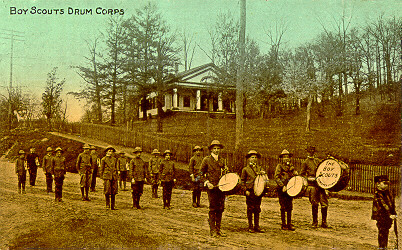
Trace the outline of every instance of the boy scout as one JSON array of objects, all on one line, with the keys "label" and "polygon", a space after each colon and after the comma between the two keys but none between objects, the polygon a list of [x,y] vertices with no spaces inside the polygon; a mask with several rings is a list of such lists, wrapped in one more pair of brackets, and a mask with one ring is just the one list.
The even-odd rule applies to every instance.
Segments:
[{"label": "boy scout", "polygon": [[170,202],[171,204],[171,199],[172,191],[174,184],[176,181],[175,176],[176,172],[174,162],[170,160],[172,154],[170,150],[165,150],[163,154],[164,158],[160,165],[160,169],[159,171],[161,184],[163,188],[163,208],[171,209]]},{"label": "boy scout", "polygon": [[222,174],[227,172],[228,168],[226,164],[226,160],[220,156],[220,152],[223,146],[218,140],[213,140],[209,146],[210,154],[204,158],[201,164],[200,171],[200,176],[205,176],[204,186],[208,188],[207,192],[209,201],[209,219],[210,233],[212,237],[225,236],[220,230],[221,226],[222,215],[224,210],[225,194],[219,189],[218,184]]},{"label": "boy scout", "polygon": [[98,169],[100,164],[100,160],[98,156],[96,151],[96,147],[92,145],[90,147],[90,154],[92,158],[92,175],[91,186],[90,190],[93,192],[97,191],[96,190],[96,180],[98,173]]},{"label": "boy scout", "polygon": [[200,207],[200,202],[201,192],[203,184],[199,175],[199,172],[202,160],[203,159],[201,155],[202,148],[199,146],[195,146],[193,150],[194,155],[193,156],[190,160],[189,165],[190,178],[191,178],[193,188],[192,197],[192,206],[196,208],[196,207]]},{"label": "boy scout", "polygon": [[37,169],[40,165],[39,161],[39,157],[37,153],[36,155],[35,148],[31,148],[29,153],[26,158],[27,160],[28,169],[29,175],[30,186],[35,186],[36,179],[37,175]]},{"label": "boy scout", "polygon": [[134,150],[133,155],[134,153],[134,158],[130,161],[129,168],[129,175],[131,180],[132,194],[133,204],[133,208],[141,209],[141,206],[139,205],[141,194],[142,196],[143,191],[144,183],[148,174],[147,172],[147,168],[144,161],[141,158],[142,149],[140,147],[136,147]]},{"label": "boy scout", "polygon": [[125,158],[125,154],[123,151],[119,152],[119,156],[117,160],[117,162],[119,173],[119,188],[125,191],[128,189],[126,189],[127,173],[129,168],[128,165],[128,161],[126,157]]},{"label": "boy scout", "polygon": [[387,175],[383,175],[379,176],[375,176],[374,179],[376,190],[374,196],[372,211],[372,220],[377,220],[378,236],[378,243],[380,249],[386,249],[388,244],[388,240],[389,230],[397,216],[396,215],[395,204],[394,199],[389,191],[389,180]]},{"label": "boy scout", "polygon": [[[261,233],[264,232],[259,225],[259,217],[261,210],[261,205],[262,195],[256,196],[254,192],[254,183],[257,175],[261,174],[265,174],[265,172],[259,164],[258,166],[258,161],[261,157],[261,154],[254,150],[251,150],[246,154],[247,164],[242,170],[241,179],[246,197],[247,212],[248,224],[248,230],[250,233],[259,232]],[[253,224],[253,213],[254,215],[254,227]]]},{"label": "boy scout", "polygon": [[[293,197],[289,196],[286,191],[287,191],[286,186],[289,180],[294,176],[298,174],[294,167],[290,161],[290,157],[293,155],[284,149],[279,156],[279,158],[282,158],[282,162],[278,164],[276,168],[274,177],[277,184],[277,190],[280,206],[282,225],[282,230],[289,230],[294,231],[295,229],[291,222],[291,215],[293,207],[292,200],[293,202]],[[285,222],[287,218],[287,223]]]},{"label": "boy scout", "polygon": [[18,177],[18,193],[20,193],[25,194],[26,174],[27,168],[27,164],[25,158],[25,154],[24,150],[19,150],[18,155],[18,157],[15,163],[15,171]]},{"label": "boy scout", "polygon": [[52,164],[51,171],[54,177],[55,185],[55,201],[58,202],[62,202],[62,190],[63,182],[66,172],[65,157],[62,156],[62,149],[58,146],[55,150],[55,155],[52,160]]},{"label": "boy scout", "polygon": [[44,172],[46,177],[47,193],[53,192],[52,190],[52,186],[53,178],[51,172],[51,167],[53,155],[52,156],[53,150],[51,147],[47,147],[46,152],[47,150],[47,154],[43,157],[42,166]]},{"label": "boy scout", "polygon": [[[116,150],[112,146],[108,146],[105,150],[106,154],[101,160],[99,171],[100,176],[104,181],[104,192],[106,200],[106,208],[110,208],[112,210],[116,210],[115,203],[115,196],[118,192],[118,179],[117,160],[113,155]],[[111,200],[111,205],[110,203]]]},{"label": "boy scout", "polygon": [[[78,172],[80,175],[80,185],[82,197],[83,202],[84,201],[88,201],[90,200],[88,196],[89,189],[91,184],[92,172],[93,165],[92,161],[92,157],[89,152],[90,148],[88,144],[83,145],[83,152],[78,155],[76,163],[76,168]],[[85,192],[85,197],[84,194],[84,190]]]},{"label": "boy scout", "polygon": [[158,198],[158,191],[159,173],[159,169],[162,159],[159,157],[160,153],[157,148],[152,151],[152,156],[149,161],[148,167],[149,167],[148,171],[150,175],[150,180],[152,187],[152,197],[154,198]]}]

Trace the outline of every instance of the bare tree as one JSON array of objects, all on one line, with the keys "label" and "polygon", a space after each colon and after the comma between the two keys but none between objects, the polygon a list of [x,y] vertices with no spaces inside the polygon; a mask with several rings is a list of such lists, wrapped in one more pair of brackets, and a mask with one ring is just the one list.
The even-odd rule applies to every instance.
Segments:
[{"label": "bare tree", "polygon": [[43,113],[46,117],[48,124],[49,129],[52,130],[52,119],[60,117],[61,111],[61,106],[62,102],[61,95],[62,90],[65,83],[65,79],[58,81],[57,72],[57,67],[54,67],[51,72],[48,73],[48,78],[46,82],[46,86],[45,91],[42,95],[42,101]]}]

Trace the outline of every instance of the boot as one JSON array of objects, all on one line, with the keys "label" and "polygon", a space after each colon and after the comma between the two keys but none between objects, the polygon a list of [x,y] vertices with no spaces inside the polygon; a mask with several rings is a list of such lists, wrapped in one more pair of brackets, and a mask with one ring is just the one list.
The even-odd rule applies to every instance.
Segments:
[{"label": "boot", "polygon": [[288,230],[292,231],[296,230],[295,229],[291,223],[291,215],[292,217],[291,211],[288,211],[287,214],[287,224]]},{"label": "boot", "polygon": [[123,191],[124,191],[128,190],[126,188],[126,184],[125,180],[123,184],[124,188]]},{"label": "boot", "polygon": [[136,196],[133,192],[132,194],[133,204],[132,208],[136,208],[137,200]]},{"label": "boot", "polygon": [[200,201],[201,191],[198,191],[196,198],[196,203],[197,207],[200,207]]},{"label": "boot", "polygon": [[216,231],[218,235],[218,236],[225,237],[227,236],[220,230],[221,226],[222,212],[217,212],[216,215]]},{"label": "boot", "polygon": [[313,221],[312,226],[313,228],[317,228],[318,226],[318,206],[312,206],[312,211]]},{"label": "boot", "polygon": [[326,223],[327,217],[327,207],[321,207],[322,218],[322,222],[321,227],[324,228],[328,228],[327,221]]},{"label": "boot", "polygon": [[110,195],[106,194],[105,196],[106,200],[106,208],[109,209],[110,209]]},{"label": "boot", "polygon": [[213,237],[218,237],[217,231],[216,228],[216,217],[215,212],[209,211],[209,218],[208,220],[210,228],[210,235]]},{"label": "boot", "polygon": [[250,233],[254,233],[255,232],[254,229],[253,224],[252,213],[251,211],[247,211],[248,224],[249,226],[248,225],[248,230]]},{"label": "boot", "polygon": [[265,231],[260,228],[259,223],[259,213],[254,213],[254,231],[260,233],[264,233]]},{"label": "boot", "polygon": [[81,187],[82,200],[85,201],[86,200],[84,194],[84,187]]},{"label": "boot", "polygon": [[279,210],[281,211],[281,218],[282,224],[281,229],[283,230],[287,230],[288,228],[287,229],[286,218],[286,214],[285,210],[281,210],[283,209]]},{"label": "boot", "polygon": [[115,206],[115,194],[112,194],[111,197],[111,210],[117,210],[117,208]]},{"label": "boot", "polygon": [[140,199],[141,196],[139,194],[136,199],[136,207],[137,209],[141,209],[141,206],[139,205]]},{"label": "boot", "polygon": [[158,195],[158,185],[155,185],[155,198],[159,198]]},{"label": "boot", "polygon": [[85,187],[85,199],[86,201],[90,201],[89,196],[89,187]]}]

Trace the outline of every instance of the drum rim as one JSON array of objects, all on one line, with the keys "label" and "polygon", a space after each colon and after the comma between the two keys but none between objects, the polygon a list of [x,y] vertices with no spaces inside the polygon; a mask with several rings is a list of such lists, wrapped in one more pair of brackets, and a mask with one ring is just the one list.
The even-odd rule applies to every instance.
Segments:
[{"label": "drum rim", "polygon": [[[287,190],[286,192],[289,196],[294,197],[298,196],[307,186],[307,183],[306,178],[302,177],[304,176],[296,175],[298,176],[294,176],[290,178],[286,186]],[[298,179],[300,178],[305,185],[301,185],[301,188],[299,192],[295,195],[290,195],[288,191],[289,190],[288,187],[290,180],[294,178],[294,179]],[[292,188],[294,186],[293,184]],[[303,188],[304,186],[305,188]]]},{"label": "drum rim", "polygon": [[[220,177],[219,181],[218,182],[218,188],[223,192],[229,192],[235,189],[237,185],[238,185],[240,181],[240,177],[237,173],[231,172],[232,173],[228,173]],[[224,186],[228,186],[226,184],[222,183],[221,184],[221,180],[226,176],[236,176],[237,181],[235,185],[230,189],[226,190],[228,189],[224,189],[223,190]],[[230,183],[231,185],[228,185],[230,187],[233,184],[231,183]]]}]

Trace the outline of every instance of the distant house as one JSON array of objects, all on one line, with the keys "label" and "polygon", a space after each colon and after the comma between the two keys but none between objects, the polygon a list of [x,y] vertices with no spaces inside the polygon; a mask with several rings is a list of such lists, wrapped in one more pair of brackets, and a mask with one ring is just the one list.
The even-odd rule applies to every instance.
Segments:
[{"label": "distant house", "polygon": [[[235,84],[231,85],[224,85],[215,83],[219,70],[214,64],[210,63],[185,71],[176,73],[174,80],[168,81],[167,86],[164,96],[163,110],[166,111],[170,110],[174,112],[216,112],[235,113]],[[157,93],[153,92],[147,96],[148,105],[146,112],[148,116],[154,116],[158,115],[156,100]],[[139,118],[143,118],[143,112],[141,106],[139,109]]]}]

